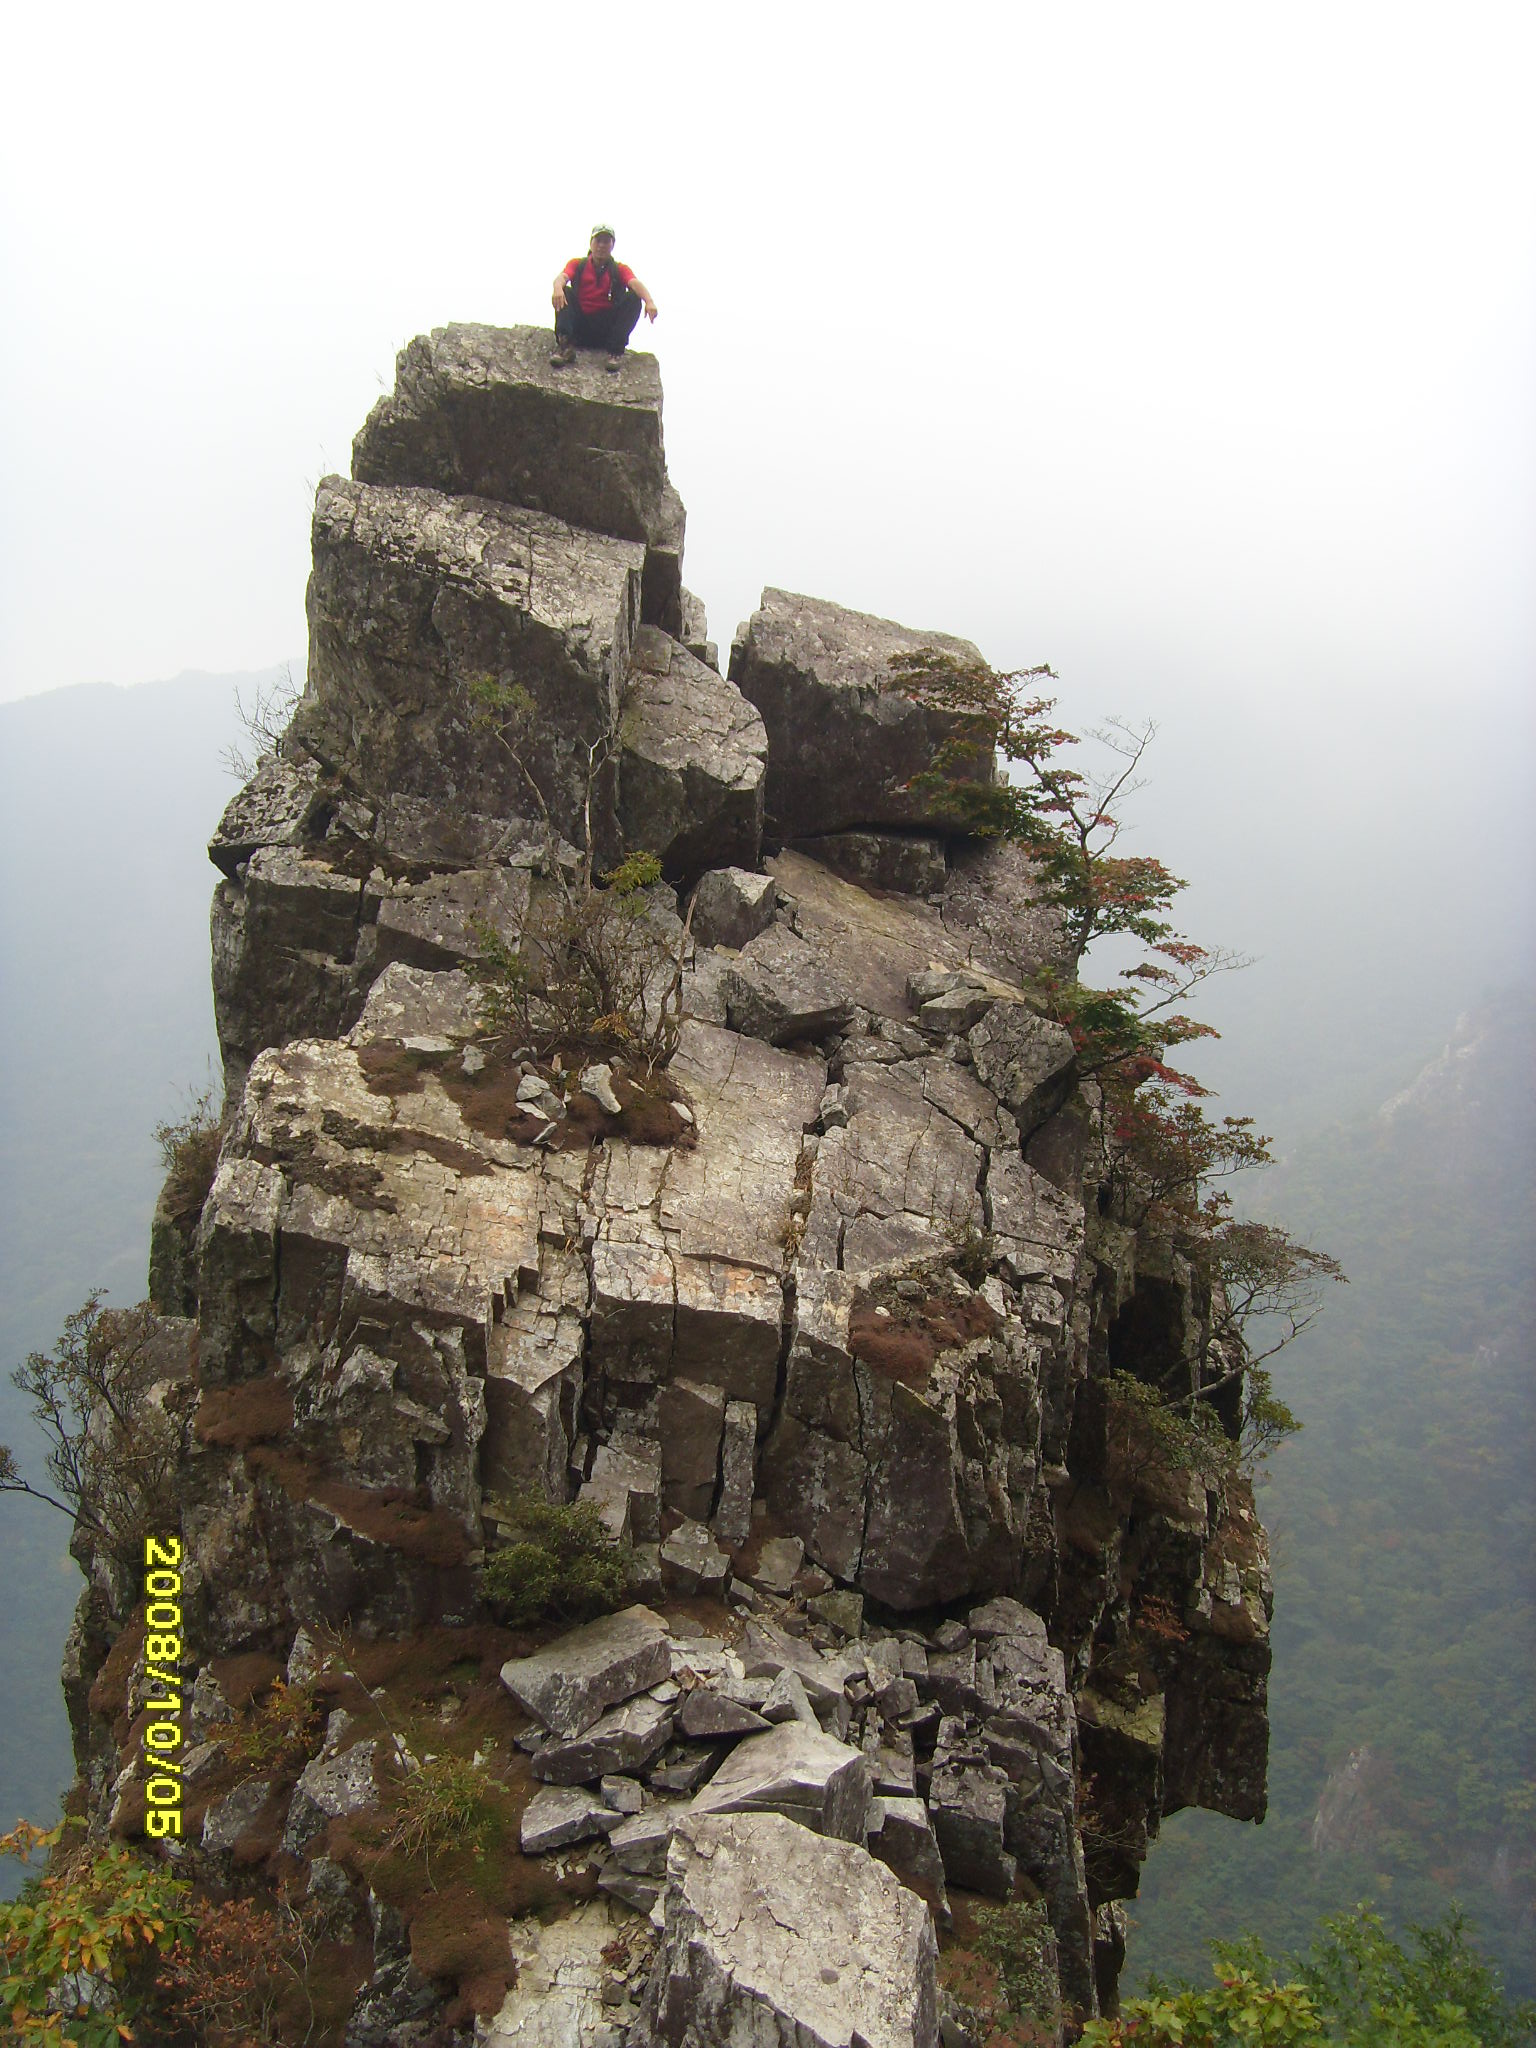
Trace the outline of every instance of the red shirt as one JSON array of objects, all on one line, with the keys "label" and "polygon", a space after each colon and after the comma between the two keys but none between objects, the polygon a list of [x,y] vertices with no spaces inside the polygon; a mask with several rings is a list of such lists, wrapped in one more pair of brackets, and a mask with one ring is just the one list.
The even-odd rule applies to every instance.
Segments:
[{"label": "red shirt", "polygon": [[605,310],[611,305],[615,278],[625,288],[631,284],[635,273],[629,267],[613,259],[600,271],[588,257],[573,260],[566,265],[563,273],[567,281],[576,281],[577,303],[581,311],[589,314]]}]

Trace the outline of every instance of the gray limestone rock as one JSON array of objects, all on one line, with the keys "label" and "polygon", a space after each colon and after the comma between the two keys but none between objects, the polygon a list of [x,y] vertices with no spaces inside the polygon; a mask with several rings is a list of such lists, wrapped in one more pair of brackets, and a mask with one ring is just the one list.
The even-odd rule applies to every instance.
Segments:
[{"label": "gray limestone rock", "polygon": [[740,1653],[747,1676],[775,1677],[784,1670],[793,1671],[801,1681],[813,1705],[819,1708],[841,1698],[850,1672],[857,1668],[855,1651],[825,1657],[806,1642],[788,1634],[765,1621],[753,1620],[746,1623]]},{"label": "gray limestone rock", "polygon": [[882,1796],[876,1800],[868,1837],[870,1851],[896,1873],[902,1882],[924,1899],[936,1920],[947,1921],[949,1913],[943,1862],[926,1804],[918,1797]]},{"label": "gray limestone rock", "polygon": [[[897,656],[931,648],[972,664],[981,660],[973,644],[947,635],[922,633],[808,597],[765,588],[761,605],[732,647],[729,676],[763,715],[769,746],[765,825],[769,836],[780,841],[874,826],[924,826],[942,818],[942,805],[906,785],[929,769],[945,740],[961,737],[961,720],[903,696],[890,667]],[[991,748],[954,760],[952,777],[989,783],[994,770]]]},{"label": "gray limestone rock", "polygon": [[1062,1106],[1076,1081],[1076,1057],[1070,1036],[1063,1027],[1040,1017],[1024,1003],[995,1004],[968,1030],[974,1074],[1014,1115],[1026,1136]]},{"label": "gray limestone rock", "polygon": [[659,1540],[662,1446],[657,1442],[630,1435],[616,1436],[596,1450],[590,1479],[582,1490],[582,1498],[614,1499],[623,1503],[620,1518],[636,1543],[653,1544]]},{"label": "gray limestone rock", "polygon": [[[272,1792],[272,1780],[254,1777],[245,1781],[209,1805],[205,1814],[201,1839],[203,1848],[211,1853],[231,1851],[260,1815]],[[309,1832],[316,1833],[326,1824],[323,1814]]]},{"label": "gray limestone rock", "polygon": [[661,425],[662,393],[654,357],[636,353],[625,360],[623,377],[611,380],[586,356],[564,370],[551,367],[549,330],[460,324],[414,338],[397,358],[396,390],[377,404],[353,444],[353,475],[362,482],[419,486],[544,511],[571,525],[647,544],[647,619],[670,632],[682,631],[682,507],[666,478]]},{"label": "gray limestone rock", "polygon": [[685,1520],[660,1543],[660,1558],[663,1586],[676,1596],[686,1598],[698,1593],[723,1597],[730,1561],[715,1542],[707,1527],[698,1521]]},{"label": "gray limestone rock", "polygon": [[693,1689],[686,1697],[679,1718],[679,1724],[685,1734],[696,1739],[735,1737],[764,1732],[771,1724],[762,1714],[705,1685]]},{"label": "gray limestone rock", "polygon": [[804,1545],[800,1538],[791,1536],[766,1538],[759,1549],[757,1566],[749,1575],[749,1582],[763,1591],[783,1596],[788,1594],[804,1559]]},{"label": "gray limestone rock", "polygon": [[739,1742],[694,1801],[692,1812],[776,1811],[822,1833],[862,1843],[871,1793],[870,1774],[862,1753],[818,1730],[809,1729],[795,1719]]},{"label": "gray limestone rock", "polygon": [[673,1714],[669,1706],[643,1694],[603,1714],[581,1734],[573,1738],[553,1738],[531,1752],[530,1768],[534,1777],[546,1783],[565,1786],[590,1784],[607,1774],[638,1772],[664,1747],[671,1733]]},{"label": "gray limestone rock", "polygon": [[532,1656],[507,1661],[500,1674],[509,1691],[549,1729],[569,1738],[585,1732],[605,1709],[659,1682],[669,1674],[671,1637],[662,1618],[638,1604],[573,1630]]},{"label": "gray limestone rock", "polygon": [[377,1804],[378,1793],[374,1778],[374,1763],[378,1742],[365,1739],[336,1756],[315,1758],[302,1772],[291,1801],[282,1839],[284,1852],[299,1856],[331,1820]]},{"label": "gray limestone rock", "polygon": [[482,949],[477,927],[487,927],[510,944],[515,944],[526,919],[531,895],[527,872],[503,868],[469,869],[391,885],[377,897],[371,884],[364,892],[365,910],[376,901],[375,934],[372,968],[376,974],[396,961],[431,971],[456,968],[474,960]]},{"label": "gray limestone rock", "polygon": [[1009,841],[984,841],[952,846],[941,911],[943,925],[952,942],[964,948],[972,964],[994,970],[1017,982],[1028,983],[1040,967],[1049,967],[1062,974],[1071,974],[1076,961],[1064,934],[1062,913],[1047,900],[1038,873],[1025,849]]},{"label": "gray limestone rock", "polygon": [[448,1050],[471,1039],[480,1027],[482,993],[476,983],[460,968],[441,972],[394,962],[385,967],[370,988],[358,1020],[348,1038],[352,1045],[391,1042],[413,1051]]},{"label": "gray limestone rock", "polygon": [[[679,1376],[660,1389],[657,1400],[657,1418],[662,1450],[663,1504],[697,1523],[711,1512],[717,1482],[726,1403],[723,1389]],[[663,1544],[663,1566],[667,1564],[667,1547]]]},{"label": "gray limestone rock", "polygon": [[757,1428],[757,1409],[751,1402],[731,1401],[726,1404],[720,1454],[721,1479],[718,1505],[710,1527],[719,1545],[732,1551],[746,1543],[750,1534],[755,1475]]},{"label": "gray limestone rock", "polygon": [[475,2034],[483,2048],[622,2048],[634,2010],[630,1989],[639,1990],[657,1938],[650,1925],[604,1899],[581,1902],[560,1918],[543,1921],[535,1915],[519,1916],[509,1924],[511,1959],[516,1969],[516,1980],[495,2017],[477,2024]]},{"label": "gray limestone rock", "polygon": [[852,1017],[852,997],[821,961],[813,947],[786,923],[775,921],[744,947],[726,974],[727,1014],[733,1030],[777,1044],[820,1039],[844,1028]]},{"label": "gray limestone rock", "polygon": [[692,1818],[674,1837],[667,1864],[663,1939],[641,2025],[651,2028],[642,2038],[663,2039],[682,2048],[862,2048],[938,2048],[935,1938],[926,1906],[859,1845],[822,1839],[772,1813]]},{"label": "gray limestone rock", "polygon": [[512,1495],[531,1487],[555,1499],[562,1498],[584,1381],[582,1320],[588,1303],[585,1267],[576,1253],[546,1243],[535,1252],[538,1287],[519,1294],[489,1335],[485,1384],[486,1424],[481,1450],[481,1471],[485,1491]]},{"label": "gray limestone rock", "polygon": [[[787,1667],[778,1671],[769,1683],[761,1705],[764,1721],[773,1724],[795,1721],[815,1729],[819,1724],[804,1683],[796,1670]],[[830,1698],[822,1702],[828,1710],[834,1703]]]},{"label": "gray limestone rock", "polygon": [[363,886],[354,878],[289,844],[258,847],[250,856],[239,879],[222,881],[215,890],[211,913],[212,975],[215,1019],[229,1095],[236,1096],[251,1063],[260,1051],[304,1035],[337,1037],[353,1023],[371,974],[371,965],[357,956],[374,937],[363,921]]},{"label": "gray limestone rock", "polygon": [[[760,851],[766,746],[761,717],[733,686],[677,643],[656,635],[670,654],[664,671],[636,665],[625,687],[619,726],[619,828],[624,850],[655,852],[670,879],[695,875],[705,868],[755,864]],[[655,629],[642,626],[640,641]]]},{"label": "gray limestone rock", "polygon": [[[545,514],[471,498],[328,478],[319,487],[314,518],[308,685],[295,719],[308,747],[323,758],[344,760],[376,790],[438,799],[450,790],[469,810],[540,822],[524,771],[538,782],[555,831],[578,840],[588,802],[585,763],[613,728],[639,610],[642,550],[629,542],[575,529]],[[524,693],[530,710],[504,714],[523,766],[478,712],[472,693],[487,679]],[[600,850],[616,844],[610,786],[594,791],[593,831]]]},{"label": "gray limestone rock", "polygon": [[682,621],[679,636],[690,652],[712,669],[719,671],[718,644],[709,638],[706,608],[701,599],[685,588],[681,599]]},{"label": "gray limestone rock", "polygon": [[1005,1774],[998,1768],[985,1765],[952,1765],[934,1769],[927,1799],[946,1877],[960,1888],[999,1898],[1010,1897],[1018,1868],[1003,1844],[1007,1801]]},{"label": "gray limestone rock", "polygon": [[292,761],[273,754],[260,763],[250,780],[228,804],[208,845],[209,859],[231,879],[259,848],[271,846],[301,847],[310,836],[310,825],[322,802],[319,764],[302,756]]},{"label": "gray limestone rock", "polygon": [[772,920],[778,888],[772,876],[737,867],[724,867],[710,870],[702,876],[695,891],[692,927],[693,935],[702,944],[740,949],[767,927]]},{"label": "gray limestone rock", "polygon": [[792,849],[814,859],[839,876],[868,890],[891,891],[926,899],[942,892],[947,875],[943,841],[928,835],[887,831],[849,831],[793,840]]},{"label": "gray limestone rock", "polygon": [[607,1833],[617,1826],[621,1817],[599,1797],[586,1790],[550,1785],[536,1793],[523,1812],[520,1825],[520,1846],[525,1855],[538,1854]]}]

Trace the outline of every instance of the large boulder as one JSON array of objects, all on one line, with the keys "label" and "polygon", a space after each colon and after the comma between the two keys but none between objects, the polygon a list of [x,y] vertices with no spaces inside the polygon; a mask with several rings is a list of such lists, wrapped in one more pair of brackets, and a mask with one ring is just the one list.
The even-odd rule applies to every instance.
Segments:
[{"label": "large boulder", "polygon": [[[770,839],[781,841],[874,826],[918,827],[945,822],[946,806],[933,795],[907,786],[933,767],[942,746],[964,738],[962,720],[903,694],[891,666],[898,657],[931,649],[968,664],[982,661],[974,644],[945,634],[919,632],[826,602],[770,588],[732,648],[728,676],[762,713],[770,744],[765,826]],[[964,745],[944,771],[953,778],[988,783],[995,772],[993,751]]]},{"label": "large boulder", "polygon": [[653,2028],[639,2038],[663,2040],[679,2048],[888,2048],[937,2048],[936,1942],[927,1906],[883,1865],[853,1843],[824,1839],[773,1813],[694,1818],[674,1834],[668,1855],[663,1940],[643,2017]]},{"label": "large boulder", "polygon": [[[599,763],[615,723],[639,614],[643,550],[637,543],[576,529],[542,512],[411,488],[353,483],[331,476],[319,485],[314,516],[308,683],[294,722],[308,748],[381,796],[386,790],[538,824],[542,814],[532,779],[557,831],[577,841],[590,803],[598,845],[612,844],[612,790],[601,767],[595,791],[587,787],[594,748]],[[488,685],[523,694],[523,707],[489,725],[475,696]]]},{"label": "large boulder", "polygon": [[396,390],[378,402],[353,443],[353,475],[360,482],[416,485],[545,511],[570,525],[646,544],[647,619],[672,633],[683,632],[681,568],[684,511],[666,476],[661,427],[662,391],[654,356],[628,355],[618,379],[603,374],[594,356],[559,370],[550,364],[550,330],[456,324],[413,339],[398,356]]},{"label": "large boulder", "polygon": [[671,1638],[664,1622],[648,1608],[636,1605],[568,1632],[545,1649],[523,1658],[508,1660],[500,1675],[511,1694],[552,1732],[569,1739],[585,1733],[606,1710],[667,1679],[671,1661]]},{"label": "large boulder", "polygon": [[619,725],[619,825],[625,849],[656,852],[669,879],[697,875],[707,868],[755,865],[760,848],[767,741],[760,716],[733,686],[677,642],[651,627],[640,627]]}]

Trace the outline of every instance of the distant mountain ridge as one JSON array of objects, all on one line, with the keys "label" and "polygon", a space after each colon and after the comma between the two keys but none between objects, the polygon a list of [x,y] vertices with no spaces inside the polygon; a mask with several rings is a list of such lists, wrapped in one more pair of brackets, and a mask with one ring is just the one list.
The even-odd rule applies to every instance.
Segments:
[{"label": "distant mountain ridge", "polygon": [[1536,1652],[1536,1294],[1531,1253],[1536,1235],[1536,991],[1522,986],[1489,996],[1459,1017],[1444,1048],[1375,1108],[1305,1143],[1262,1191],[1303,1237],[1340,1257],[1351,1281],[1280,1373],[1279,1390],[1303,1420],[1303,1434],[1278,1452],[1261,1498],[1276,1550],[1271,1813],[1256,1839],[1191,1813],[1168,1825],[1146,1868],[1132,1953],[1140,1969],[1205,1975],[1203,1942],[1253,1926],[1275,1945],[1305,1940],[1319,1910],[1343,1910],[1367,1895],[1398,1922],[1435,1919],[1456,1897],[1518,1994],[1536,1990],[1536,1721],[1528,1678]]}]

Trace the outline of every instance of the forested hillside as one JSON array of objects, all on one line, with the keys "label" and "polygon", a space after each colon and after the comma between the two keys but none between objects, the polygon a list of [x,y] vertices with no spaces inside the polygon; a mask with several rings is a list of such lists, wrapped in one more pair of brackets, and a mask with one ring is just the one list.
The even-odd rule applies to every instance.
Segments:
[{"label": "forested hillside", "polygon": [[1351,1283],[1331,1300],[1326,1320],[1280,1363],[1279,1386],[1305,1427],[1276,1453],[1260,1503],[1273,1540],[1276,1589],[1269,1817],[1258,1833],[1194,1812],[1168,1823],[1147,1867],[1131,1945],[1132,1972],[1206,1976],[1204,1941],[1253,1927],[1273,1945],[1304,1945],[1320,1914],[1371,1896],[1392,1923],[1433,1919],[1458,1898],[1514,1991],[1530,1995],[1536,1888],[1536,1713],[1533,1709],[1533,1472],[1536,1468],[1536,1329],[1531,1250],[1536,1243],[1536,1001],[1529,990],[1487,1002],[1460,1021],[1448,1050],[1376,1112],[1321,1133],[1267,1178],[1262,1205],[1342,1260]]}]

